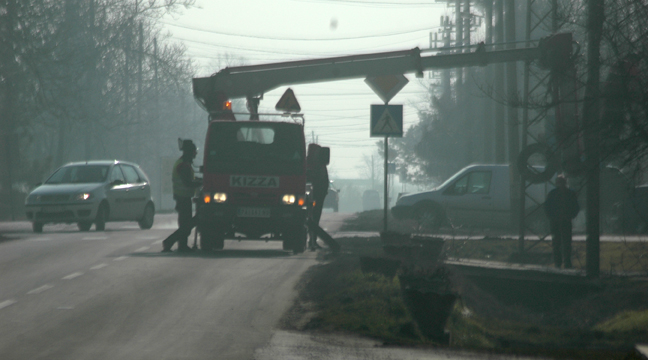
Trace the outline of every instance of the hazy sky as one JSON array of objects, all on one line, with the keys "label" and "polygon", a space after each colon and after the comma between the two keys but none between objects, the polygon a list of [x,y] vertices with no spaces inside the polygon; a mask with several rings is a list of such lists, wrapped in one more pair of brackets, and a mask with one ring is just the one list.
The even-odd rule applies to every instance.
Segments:
[{"label": "hazy sky", "polygon": [[[428,0],[385,0],[381,1],[359,0],[243,0],[236,1],[196,0],[196,7],[173,17],[165,18],[164,23],[175,40],[183,42],[200,69],[196,76],[207,76],[230,64],[222,60],[225,56],[236,59],[241,58],[248,65],[293,60],[410,49],[418,46],[423,50],[430,46],[430,32],[437,32],[440,15],[452,15],[446,5]],[[366,172],[362,155],[371,156],[375,151],[377,138],[369,138],[370,105],[383,103],[361,79],[290,86],[294,91],[305,116],[307,137],[313,132],[321,145],[331,147],[332,160],[329,169],[332,178],[361,178]],[[389,104],[404,104],[404,123],[405,129],[418,121],[415,105],[425,103],[425,90],[413,74],[408,74],[409,83]],[[275,112],[274,106],[287,87],[282,87],[265,94],[260,110],[264,112]]]}]

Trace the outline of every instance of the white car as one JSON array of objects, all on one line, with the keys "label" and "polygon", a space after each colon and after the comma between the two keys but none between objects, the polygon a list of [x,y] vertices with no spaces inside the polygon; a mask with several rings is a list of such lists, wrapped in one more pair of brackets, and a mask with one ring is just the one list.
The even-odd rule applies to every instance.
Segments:
[{"label": "white car", "polygon": [[42,184],[36,188],[27,196],[25,203],[27,219],[32,222],[34,232],[42,233],[44,224],[55,223],[77,223],[80,231],[88,231],[94,222],[97,231],[103,231],[107,221],[137,221],[141,229],[151,229],[154,220],[155,208],[151,193],[150,180],[137,164],[121,161],[113,160],[109,161],[94,161],[71,163],[60,167]]}]

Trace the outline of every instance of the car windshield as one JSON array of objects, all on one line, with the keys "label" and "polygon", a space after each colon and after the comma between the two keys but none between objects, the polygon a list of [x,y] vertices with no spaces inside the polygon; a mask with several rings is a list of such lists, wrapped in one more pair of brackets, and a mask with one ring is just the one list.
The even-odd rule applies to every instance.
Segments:
[{"label": "car windshield", "polygon": [[294,124],[278,123],[235,123],[223,122],[212,124],[207,145],[207,170],[211,172],[242,172],[252,174],[258,173],[263,174],[279,173],[286,174],[303,173],[305,147],[301,127]]},{"label": "car windshield", "polygon": [[59,169],[46,180],[45,184],[60,184],[83,183],[99,183],[104,182],[107,176],[109,168],[109,165],[74,165],[70,166],[66,166]]}]

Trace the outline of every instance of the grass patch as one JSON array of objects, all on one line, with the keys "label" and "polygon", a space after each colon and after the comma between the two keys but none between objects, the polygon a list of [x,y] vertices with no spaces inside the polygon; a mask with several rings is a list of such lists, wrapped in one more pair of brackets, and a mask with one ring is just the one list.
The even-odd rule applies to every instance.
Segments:
[{"label": "grass patch", "polygon": [[[563,284],[542,284],[536,287],[522,282],[491,283],[469,279],[455,273],[452,277],[453,292],[460,294],[448,321],[447,328],[451,333],[451,347],[475,350],[575,359],[625,359],[634,344],[648,341],[648,280],[636,278],[603,277],[594,288],[581,291]],[[291,329],[351,333],[378,339],[386,343],[419,346],[439,346],[421,336],[402,298],[398,277],[389,278],[376,274],[363,274],[358,260],[362,256],[384,256],[380,238],[338,238],[344,250],[342,254],[310,269],[299,285],[299,298],[284,318],[284,327]],[[480,241],[448,241],[447,250],[464,257],[506,261],[517,251],[517,241],[513,239],[492,239]],[[602,265],[614,263],[603,259],[617,257],[628,249],[621,243],[612,243],[601,248]],[[551,249],[540,244],[533,249],[541,254]],[[605,270],[613,269],[609,264]]]}]

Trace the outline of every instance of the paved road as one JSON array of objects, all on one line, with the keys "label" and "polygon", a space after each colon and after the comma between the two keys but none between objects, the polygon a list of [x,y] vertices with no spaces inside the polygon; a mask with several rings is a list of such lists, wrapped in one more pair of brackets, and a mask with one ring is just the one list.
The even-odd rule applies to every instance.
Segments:
[{"label": "paved road", "polygon": [[[175,214],[157,215],[154,229],[143,231],[134,223],[109,223],[105,232],[79,232],[74,225],[46,226],[43,234],[33,234],[27,222],[0,223],[0,234],[9,240],[0,241],[0,359],[46,359],[50,360],[99,359],[321,359],[476,359],[484,356],[459,352],[410,350],[403,348],[385,348],[373,341],[342,336],[286,332],[277,329],[278,320],[295,298],[294,286],[305,270],[316,263],[314,252],[295,255],[282,251],[280,242],[245,242],[227,241],[224,251],[213,254],[160,253],[162,239],[175,229]],[[333,233],[347,215],[325,213],[322,226]]]},{"label": "paved road", "polygon": [[174,229],[175,219],[173,215],[158,215],[153,230],[140,231],[135,223],[109,223],[106,232],[79,232],[75,226],[58,225],[46,227],[44,234],[33,234],[19,229],[6,237],[18,236],[18,240],[4,241],[0,248],[0,359],[251,359],[255,349],[269,342],[275,324],[294,298],[294,285],[305,270],[315,263],[315,253],[292,255],[283,251],[279,242],[243,242],[227,241],[226,250],[213,255],[193,254],[161,254],[161,240]]}]

